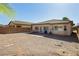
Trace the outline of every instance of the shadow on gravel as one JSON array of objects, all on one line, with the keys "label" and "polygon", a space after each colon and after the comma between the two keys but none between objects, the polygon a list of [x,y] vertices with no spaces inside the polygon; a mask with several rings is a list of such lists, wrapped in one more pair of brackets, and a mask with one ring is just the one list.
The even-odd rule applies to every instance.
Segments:
[{"label": "shadow on gravel", "polygon": [[78,38],[76,33],[72,33],[70,36],[65,36],[52,34],[47,34],[35,33],[30,33],[30,34],[43,36],[49,38],[56,39],[57,40],[61,40],[69,42],[74,42],[79,43]]},{"label": "shadow on gravel", "polygon": [[[38,33],[29,33],[23,32],[21,33],[30,34],[42,36],[53,39],[66,41],[69,42],[74,42],[79,43],[79,41],[78,37],[76,33],[72,33],[70,36],[64,36],[60,35],[50,34]],[[8,33],[11,34],[16,34],[14,33]]]}]

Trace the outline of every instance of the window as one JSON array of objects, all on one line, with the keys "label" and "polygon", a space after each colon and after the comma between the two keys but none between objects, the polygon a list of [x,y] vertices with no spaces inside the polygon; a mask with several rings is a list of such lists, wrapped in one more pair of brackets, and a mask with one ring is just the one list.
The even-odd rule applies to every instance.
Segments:
[{"label": "window", "polygon": [[48,27],[44,27],[44,30],[48,30]]},{"label": "window", "polygon": [[14,27],[16,26],[11,26]]},{"label": "window", "polygon": [[29,28],[25,28],[29,31],[32,29]]},{"label": "window", "polygon": [[18,25],[17,27],[20,28],[22,27]]},{"label": "window", "polygon": [[67,29],[65,25],[64,27],[64,31],[68,30]]},{"label": "window", "polygon": [[8,27],[14,28],[15,26],[16,25],[11,25]]},{"label": "window", "polygon": [[38,30],[38,27],[35,27],[35,30]]},{"label": "window", "polygon": [[55,26],[55,30],[58,30],[58,28],[59,27]]}]

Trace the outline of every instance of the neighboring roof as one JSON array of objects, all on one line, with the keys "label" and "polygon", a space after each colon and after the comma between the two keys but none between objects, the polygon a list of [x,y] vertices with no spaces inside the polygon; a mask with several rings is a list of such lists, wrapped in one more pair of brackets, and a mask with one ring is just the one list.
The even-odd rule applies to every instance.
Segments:
[{"label": "neighboring roof", "polygon": [[70,21],[69,20],[65,21],[67,20],[63,20],[57,19],[59,20],[55,19],[50,20],[37,23],[34,24],[49,24],[60,23],[69,23]]},{"label": "neighboring roof", "polygon": [[16,21],[10,21],[9,25],[10,23],[17,24],[22,24],[31,25],[33,23],[24,21],[20,21],[14,20]]}]

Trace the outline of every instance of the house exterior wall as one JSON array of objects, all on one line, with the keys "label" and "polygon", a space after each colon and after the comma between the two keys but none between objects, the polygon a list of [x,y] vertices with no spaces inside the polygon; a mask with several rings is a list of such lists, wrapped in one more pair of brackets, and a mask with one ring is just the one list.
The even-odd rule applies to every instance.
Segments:
[{"label": "house exterior wall", "polygon": [[[31,25],[27,25],[17,24],[13,24],[15,25],[10,25],[10,27],[21,28],[31,28]],[[18,27],[19,26],[21,27]]]},{"label": "house exterior wall", "polygon": [[9,28],[12,28],[15,29],[11,31],[15,32],[30,32],[31,30],[31,25],[18,24],[13,24],[15,25],[10,25]]},{"label": "house exterior wall", "polygon": [[[44,27],[47,27],[47,33],[51,33],[50,32],[53,34],[66,35],[70,35],[72,31],[71,24],[69,23],[65,24],[36,24],[32,25],[32,31],[35,32],[44,33],[45,29],[44,31]],[[67,30],[65,31],[64,32],[64,27],[65,25]],[[59,27],[58,28],[56,31],[55,26]],[[37,30],[34,28],[36,27],[40,28]],[[40,29],[41,27],[41,31]]]},{"label": "house exterior wall", "polygon": [[[44,24],[46,25],[32,25],[32,31],[35,32],[43,33],[44,32],[43,28],[45,27],[49,27],[47,32],[49,33],[50,32],[50,28],[51,28],[49,24]],[[40,30],[36,30],[35,27],[38,27],[39,29]],[[41,27],[41,31],[40,29]]]}]

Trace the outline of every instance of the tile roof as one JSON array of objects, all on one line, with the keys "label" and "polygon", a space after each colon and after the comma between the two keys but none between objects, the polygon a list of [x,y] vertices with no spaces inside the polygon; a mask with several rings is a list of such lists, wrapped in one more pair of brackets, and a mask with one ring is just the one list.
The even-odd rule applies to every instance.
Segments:
[{"label": "tile roof", "polygon": [[10,21],[9,25],[10,23],[17,24],[26,24],[31,25],[33,23],[24,21],[20,21],[14,20],[16,21]]},{"label": "tile roof", "polygon": [[48,24],[59,23],[67,23],[71,21],[67,20],[66,22],[66,20],[54,19],[50,20],[37,23],[34,24],[47,24],[50,23]]},{"label": "tile roof", "polygon": [[23,21],[19,21],[15,20],[16,21],[10,21],[9,25],[10,23],[17,24],[25,24],[29,25],[34,24],[48,24],[61,23],[66,23],[71,22],[69,20],[65,21],[67,20],[54,19],[46,21],[35,23]]}]

